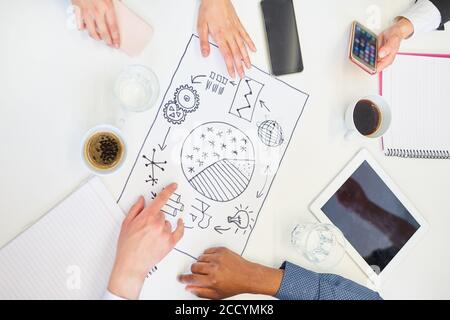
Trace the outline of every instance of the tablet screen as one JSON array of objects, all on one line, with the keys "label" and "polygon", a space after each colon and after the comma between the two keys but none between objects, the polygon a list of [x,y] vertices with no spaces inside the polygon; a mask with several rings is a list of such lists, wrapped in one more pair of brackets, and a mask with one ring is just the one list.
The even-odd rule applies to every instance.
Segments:
[{"label": "tablet screen", "polygon": [[378,273],[383,270],[421,226],[373,169],[366,160],[361,165],[328,201],[322,208],[326,216],[342,231],[346,238],[370,266]]}]

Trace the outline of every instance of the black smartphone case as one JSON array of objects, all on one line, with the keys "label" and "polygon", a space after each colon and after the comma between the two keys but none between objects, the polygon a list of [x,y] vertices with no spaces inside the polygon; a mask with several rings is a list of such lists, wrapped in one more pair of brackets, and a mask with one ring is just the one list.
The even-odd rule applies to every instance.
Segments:
[{"label": "black smartphone case", "polygon": [[265,22],[266,31],[269,47],[272,69],[272,73],[277,76],[282,75],[302,72],[304,68],[294,8],[292,0],[262,0],[261,5]]}]

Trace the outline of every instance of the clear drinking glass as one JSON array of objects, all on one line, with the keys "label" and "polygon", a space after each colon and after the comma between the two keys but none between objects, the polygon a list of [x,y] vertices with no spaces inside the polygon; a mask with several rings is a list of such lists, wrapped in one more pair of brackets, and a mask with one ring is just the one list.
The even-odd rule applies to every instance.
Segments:
[{"label": "clear drinking glass", "polygon": [[158,98],[160,90],[158,78],[150,68],[142,65],[130,65],[120,74],[116,82],[115,91],[116,96],[125,110],[129,112],[143,112],[151,108],[155,103]]},{"label": "clear drinking glass", "polygon": [[291,236],[291,241],[295,248],[310,262],[322,269],[331,269],[339,263],[345,254],[346,241],[341,231],[334,226],[329,224],[299,224],[293,229]]}]

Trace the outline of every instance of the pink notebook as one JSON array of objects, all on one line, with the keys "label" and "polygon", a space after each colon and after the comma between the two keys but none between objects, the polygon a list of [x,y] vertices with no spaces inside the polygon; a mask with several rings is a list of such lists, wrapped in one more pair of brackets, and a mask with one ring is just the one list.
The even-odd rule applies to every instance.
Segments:
[{"label": "pink notebook", "polygon": [[440,54],[426,54],[400,53],[393,65],[380,74],[380,93],[390,105],[392,110],[392,124],[390,129],[383,138],[383,149],[386,155],[408,158],[439,159],[450,159],[450,127],[449,123],[450,115],[450,55]]}]

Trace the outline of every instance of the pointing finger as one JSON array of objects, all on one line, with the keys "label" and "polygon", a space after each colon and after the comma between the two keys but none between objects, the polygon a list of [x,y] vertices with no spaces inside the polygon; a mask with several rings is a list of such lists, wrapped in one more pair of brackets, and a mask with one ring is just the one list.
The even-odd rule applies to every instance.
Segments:
[{"label": "pointing finger", "polygon": [[152,213],[156,213],[160,211],[170,198],[175,190],[177,189],[177,185],[176,183],[172,183],[161,191],[156,197],[149,205],[146,209],[143,209],[147,212]]}]

